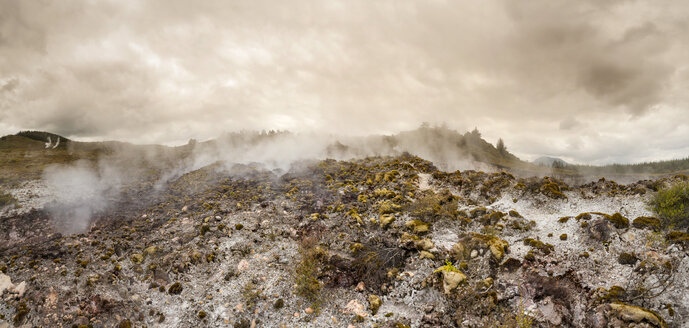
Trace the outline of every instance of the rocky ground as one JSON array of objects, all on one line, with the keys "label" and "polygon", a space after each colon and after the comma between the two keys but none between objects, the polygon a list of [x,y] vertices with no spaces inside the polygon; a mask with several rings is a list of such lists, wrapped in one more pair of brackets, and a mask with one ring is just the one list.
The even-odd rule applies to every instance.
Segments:
[{"label": "rocky ground", "polygon": [[8,212],[0,223],[0,326],[53,327],[610,327],[689,327],[689,233],[664,231],[646,207],[646,198],[661,186],[687,177],[679,176],[622,185],[604,179],[581,186],[569,186],[556,178],[517,178],[505,172],[489,173],[472,171],[442,172],[421,158],[407,155],[346,161],[304,162],[282,175],[253,166],[211,165],[173,180],[153,196],[139,189],[97,215],[88,232],[62,236],[47,212],[36,205]]}]

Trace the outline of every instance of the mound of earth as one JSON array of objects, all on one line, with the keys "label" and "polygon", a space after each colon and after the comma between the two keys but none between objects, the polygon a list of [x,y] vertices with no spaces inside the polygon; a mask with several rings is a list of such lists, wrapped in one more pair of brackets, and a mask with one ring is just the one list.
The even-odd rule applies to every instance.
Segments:
[{"label": "mound of earth", "polygon": [[40,208],[2,219],[0,233],[0,326],[86,327],[562,327],[689,327],[689,272],[688,233],[663,231],[646,207],[646,197],[673,178],[624,185],[605,180],[574,187],[554,178],[516,178],[510,174],[469,171],[443,172],[419,157],[405,155],[397,157],[374,157],[349,161],[304,162],[284,174],[250,166],[211,165],[184,175],[166,184],[161,191],[137,189],[98,217],[96,223],[85,233],[61,235],[47,213]]}]

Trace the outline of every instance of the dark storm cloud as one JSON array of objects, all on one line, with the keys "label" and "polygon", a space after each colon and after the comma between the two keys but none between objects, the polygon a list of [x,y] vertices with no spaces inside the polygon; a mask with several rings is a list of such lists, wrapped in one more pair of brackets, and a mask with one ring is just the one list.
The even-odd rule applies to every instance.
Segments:
[{"label": "dark storm cloud", "polygon": [[[547,153],[587,162],[613,161],[628,161],[637,158],[686,156],[683,141],[688,139],[687,124],[675,116],[687,117],[687,23],[689,8],[683,1],[566,1],[562,0],[453,2],[449,1],[202,1],[101,1],[95,2],[69,1],[49,2],[0,0],[0,134],[12,133],[19,129],[42,129],[86,139],[118,139],[139,142],[181,143],[190,138],[210,138],[227,131],[246,129],[284,129],[345,134],[387,133],[414,128],[424,121],[445,123],[460,130],[477,126],[490,141],[502,136],[511,151],[528,158]],[[638,150],[638,131],[647,132],[646,139],[661,140]]]}]

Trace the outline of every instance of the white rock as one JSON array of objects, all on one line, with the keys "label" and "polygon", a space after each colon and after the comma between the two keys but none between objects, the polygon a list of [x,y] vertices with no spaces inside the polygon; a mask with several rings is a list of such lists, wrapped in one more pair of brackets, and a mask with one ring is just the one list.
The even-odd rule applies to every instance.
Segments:
[{"label": "white rock", "polygon": [[474,258],[478,256],[478,254],[477,250],[472,250],[470,255],[471,255],[472,258]]},{"label": "white rock", "polygon": [[2,273],[0,273],[0,297],[4,292],[6,290],[12,289],[13,285],[10,277]]},{"label": "white rock", "polygon": [[358,283],[355,289],[355,291],[362,292],[365,290],[365,285],[363,281]]},{"label": "white rock", "polygon": [[21,282],[21,283],[15,286],[14,287],[11,291],[12,293],[17,294],[18,297],[23,297],[24,294],[26,290],[26,282]]},{"label": "white rock", "polygon": [[248,261],[245,260],[241,260],[238,265],[237,268],[239,272],[241,272],[247,270],[249,268],[249,264]]},{"label": "white rock", "polygon": [[351,300],[345,307],[343,311],[343,313],[349,313],[358,315],[362,317],[365,317],[369,314],[364,310],[364,306],[357,300]]}]

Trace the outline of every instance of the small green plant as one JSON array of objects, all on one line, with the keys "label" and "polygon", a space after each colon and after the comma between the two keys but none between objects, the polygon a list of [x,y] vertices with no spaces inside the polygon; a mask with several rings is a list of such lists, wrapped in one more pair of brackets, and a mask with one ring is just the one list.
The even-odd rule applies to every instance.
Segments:
[{"label": "small green plant", "polygon": [[435,270],[434,273],[441,272],[459,272],[460,270],[455,267],[451,261],[447,260],[445,260],[445,265]]},{"label": "small green plant", "polygon": [[651,209],[660,216],[662,226],[665,228],[686,228],[689,224],[689,182],[681,182],[660,190],[652,196],[648,204]]},{"label": "small green plant", "polygon": [[530,316],[528,312],[527,312],[523,303],[523,300],[521,300],[514,318],[516,325],[516,327],[521,328],[529,328],[533,327],[534,317]]}]

